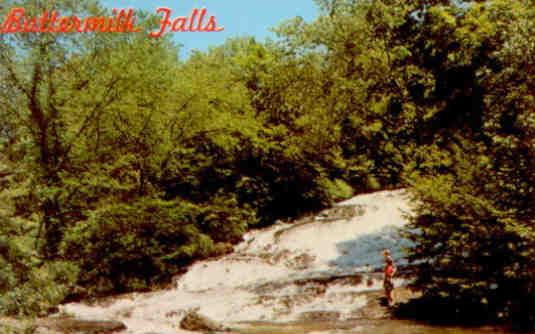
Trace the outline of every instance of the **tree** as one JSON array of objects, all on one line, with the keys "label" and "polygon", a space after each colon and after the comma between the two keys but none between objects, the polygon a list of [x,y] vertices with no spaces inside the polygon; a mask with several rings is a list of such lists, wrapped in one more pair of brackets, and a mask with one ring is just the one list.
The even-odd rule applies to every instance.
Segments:
[{"label": "tree", "polygon": [[429,9],[428,23],[419,38],[425,38],[425,48],[419,53],[424,65],[435,75],[436,85],[433,104],[440,106],[429,124],[434,130],[433,143],[421,147],[421,163],[415,168],[412,180],[416,200],[418,204],[417,215],[411,225],[414,244],[411,250],[411,258],[416,264],[418,278],[415,285],[423,289],[426,296],[447,302],[448,308],[443,314],[452,318],[476,316],[487,319],[511,318],[527,324],[533,322],[532,304],[535,299],[533,272],[534,227],[533,202],[533,123],[531,114],[535,107],[533,92],[533,36],[527,34],[533,30],[533,10],[528,2],[491,1],[466,7],[436,6]]}]

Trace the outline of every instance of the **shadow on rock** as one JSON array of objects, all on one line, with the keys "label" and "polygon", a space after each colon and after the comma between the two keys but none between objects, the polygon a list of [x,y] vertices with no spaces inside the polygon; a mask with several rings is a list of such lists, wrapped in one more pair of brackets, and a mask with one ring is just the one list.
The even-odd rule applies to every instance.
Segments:
[{"label": "shadow on rock", "polygon": [[388,226],[375,233],[360,236],[355,239],[338,243],[336,246],[340,255],[339,257],[331,261],[329,265],[344,269],[358,267],[363,267],[369,265],[371,270],[379,270],[383,265],[383,257],[382,252],[386,247],[392,251],[392,256],[399,266],[407,263],[404,259],[403,248],[410,246],[410,241],[404,238],[400,234],[401,229],[394,227]]}]

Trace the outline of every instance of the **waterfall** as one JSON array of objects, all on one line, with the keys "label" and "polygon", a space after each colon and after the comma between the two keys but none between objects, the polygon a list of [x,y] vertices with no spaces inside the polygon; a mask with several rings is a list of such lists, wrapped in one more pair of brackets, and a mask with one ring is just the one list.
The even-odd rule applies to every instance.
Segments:
[{"label": "waterfall", "polygon": [[[62,305],[61,312],[89,320],[120,320],[127,326],[127,333],[184,333],[179,328],[180,321],[186,312],[196,310],[203,315],[226,324],[261,321],[286,322],[317,316],[331,316],[341,319],[352,319],[367,302],[365,292],[382,290],[381,274],[382,260],[381,249],[389,248],[398,264],[404,264],[402,249],[409,243],[398,235],[398,230],[405,225],[411,210],[405,191],[397,190],[361,195],[340,203],[316,216],[306,217],[291,223],[280,222],[267,228],[252,231],[244,236],[244,241],[235,247],[234,252],[220,259],[201,261],[192,265],[185,274],[177,278],[175,288],[149,293],[133,293],[91,305],[80,303]],[[399,278],[395,284],[404,284]]]}]

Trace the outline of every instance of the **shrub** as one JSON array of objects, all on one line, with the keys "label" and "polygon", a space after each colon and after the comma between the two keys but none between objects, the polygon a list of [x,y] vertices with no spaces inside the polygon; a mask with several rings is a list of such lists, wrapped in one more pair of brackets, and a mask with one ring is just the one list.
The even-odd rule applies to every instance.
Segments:
[{"label": "shrub", "polygon": [[22,235],[20,227],[16,222],[0,218],[0,267],[0,315],[23,316],[36,316],[45,314],[65,298],[77,279],[77,267],[69,263],[61,261],[55,261],[43,263],[31,252],[31,244],[34,239],[30,237]]},{"label": "shrub", "polygon": [[105,293],[144,289],[176,273],[183,267],[196,259],[215,255],[219,252],[229,248],[223,245],[237,240],[245,230],[248,221],[252,219],[247,210],[236,207],[235,201],[218,199],[214,201],[214,205],[198,205],[178,200],[168,201],[157,199],[144,199],[129,205],[125,204],[111,205],[93,212],[87,220],[78,224],[68,231],[62,246],[63,255],[81,267],[80,283],[90,288],[90,293],[101,294]]}]

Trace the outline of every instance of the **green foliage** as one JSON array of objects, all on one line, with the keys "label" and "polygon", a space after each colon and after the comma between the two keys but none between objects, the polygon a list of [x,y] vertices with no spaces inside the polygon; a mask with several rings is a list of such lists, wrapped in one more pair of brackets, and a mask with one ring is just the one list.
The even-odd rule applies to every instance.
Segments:
[{"label": "green foliage", "polygon": [[15,323],[0,323],[0,333],[3,334],[34,334],[36,331],[37,327],[34,320],[25,320],[23,321],[18,321]]},{"label": "green foliage", "polygon": [[78,272],[76,266],[63,261],[58,261],[43,263],[37,258],[32,250],[32,244],[33,238],[26,236],[17,223],[1,218],[0,224],[0,315],[31,316],[43,315],[64,299],[76,281]]},{"label": "green foliage", "polygon": [[527,34],[534,29],[532,17],[535,13],[528,2],[492,1],[463,8],[439,6],[429,9],[428,28],[422,29],[420,38],[427,40],[420,63],[434,72],[437,84],[434,94],[427,102],[436,106],[436,112],[428,123],[433,132],[428,138],[433,143],[418,148],[416,158],[407,169],[412,171],[409,178],[418,207],[410,235],[414,242],[410,255],[417,267],[417,280],[414,284],[422,289],[427,297],[449,306],[441,312],[445,318],[457,319],[475,317],[486,320],[512,319],[515,325],[532,325],[535,318],[532,306],[535,300],[535,287],[533,276],[535,242],[533,176],[534,138],[532,115],[534,109],[533,58],[525,56],[533,51],[533,35]]},{"label": "green foliage", "polygon": [[[400,185],[400,172],[410,153],[409,144],[412,137],[416,135],[414,130],[421,112],[407,99],[409,87],[405,85],[408,80],[419,74],[414,68],[403,66],[411,53],[398,35],[412,7],[402,4],[388,5],[380,1],[320,1],[320,7],[324,13],[315,21],[306,23],[298,19],[289,21],[276,30],[282,40],[281,44],[283,53],[277,66],[282,68],[275,72],[287,82],[277,94],[285,94],[277,99],[282,102],[278,105],[270,104],[266,111],[280,114],[282,109],[292,116],[306,111],[302,118],[309,120],[310,124],[319,124],[322,130],[311,133],[316,140],[321,139],[321,144],[309,139],[313,147],[323,148],[337,156],[325,165],[331,168],[331,173],[341,173],[346,180],[359,191]],[[316,158],[321,160],[323,151],[318,150]],[[344,163],[332,165],[331,161],[340,161]],[[296,132],[296,137],[301,137],[303,132]]]},{"label": "green foliage", "polygon": [[235,201],[219,199],[206,206],[201,206],[179,200],[168,201],[157,199],[144,198],[132,203],[118,204],[102,207],[92,212],[87,220],[68,230],[61,247],[64,257],[76,263],[81,267],[80,282],[91,287],[93,293],[104,293],[144,289],[178,272],[180,268],[196,259],[216,255],[235,239],[240,237],[245,231],[248,222],[252,219],[250,212],[238,208]]},{"label": "green foliage", "polygon": [[345,182],[343,180],[337,179],[333,181],[327,179],[322,186],[326,190],[329,195],[329,197],[337,201],[348,199],[354,195],[354,192],[351,186],[350,186]]},{"label": "green foliage", "polygon": [[78,271],[76,266],[69,263],[61,262],[52,262],[32,269],[25,273],[25,277],[17,281],[15,285],[9,290],[4,290],[0,299],[0,313],[7,315],[27,316],[46,315],[49,311],[53,310],[56,305],[63,301],[70,292],[76,281]]}]

